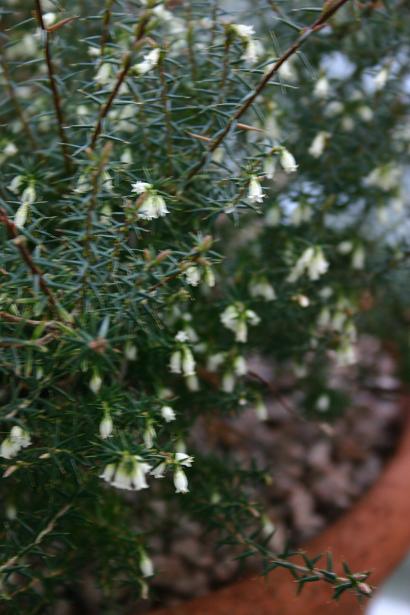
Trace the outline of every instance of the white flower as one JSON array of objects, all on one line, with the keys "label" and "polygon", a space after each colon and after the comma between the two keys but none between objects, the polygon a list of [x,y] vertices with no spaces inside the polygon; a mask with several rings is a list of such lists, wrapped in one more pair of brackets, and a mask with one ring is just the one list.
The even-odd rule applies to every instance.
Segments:
[{"label": "white flower", "polygon": [[111,417],[109,413],[105,413],[105,414],[99,426],[99,432],[102,439],[106,439],[111,436],[113,429],[113,422]]},{"label": "white flower", "polygon": [[9,190],[15,194],[19,193],[19,189],[24,179],[25,178],[21,175],[16,175],[18,176],[15,176],[7,187]]},{"label": "white flower", "polygon": [[288,282],[293,283],[306,272],[308,276],[312,281],[315,281],[328,270],[329,264],[325,257],[321,248],[311,246],[305,250],[294,266],[287,279]]},{"label": "white flower", "polygon": [[139,195],[144,193],[153,188],[152,184],[151,184],[147,182],[140,181],[134,182],[136,183],[131,184],[132,192],[137,194]]},{"label": "white flower", "polygon": [[[169,211],[166,206],[164,198],[160,195],[153,189],[151,189],[142,191],[145,195],[140,206],[138,210],[138,214],[140,218],[148,220],[154,219],[165,216]],[[136,182],[141,184],[145,182]]]},{"label": "white flower", "polygon": [[174,456],[175,456],[175,461],[179,463],[181,465],[187,467],[191,467],[193,462],[194,462],[194,458],[191,456],[185,453],[181,452],[176,452]]},{"label": "white flower", "polygon": [[161,414],[163,418],[166,422],[170,422],[176,419],[176,416],[174,411],[172,407],[168,406],[162,406],[161,409]]},{"label": "white flower", "polygon": [[266,421],[268,418],[268,414],[266,405],[262,398],[258,398],[255,405],[255,411],[257,416],[260,421]]},{"label": "white flower", "polygon": [[389,77],[389,70],[387,67],[383,67],[377,74],[374,78],[374,81],[373,81],[376,92],[382,90],[385,86]]},{"label": "white flower", "polygon": [[386,191],[390,191],[398,186],[400,181],[401,172],[400,168],[394,167],[391,163],[383,166],[375,168],[363,181],[364,185],[367,186],[376,187]]},{"label": "white flower", "polygon": [[142,61],[134,66],[133,70],[139,75],[144,75],[155,67],[158,63],[160,56],[160,49],[156,48],[144,56]]},{"label": "white flower", "polygon": [[239,303],[228,306],[220,316],[221,321],[224,326],[234,332],[236,341],[243,343],[247,341],[247,324],[256,325],[261,321],[255,312],[251,310],[246,310],[242,304]]},{"label": "white flower", "polygon": [[197,286],[199,284],[201,277],[201,273],[198,267],[194,265],[190,265],[184,272],[185,277],[188,284],[193,286]]},{"label": "white flower", "polygon": [[144,550],[141,554],[140,558],[140,562],[139,562],[142,575],[146,578],[147,577],[153,576],[154,572],[154,568],[152,560],[147,555]]},{"label": "white flower", "polygon": [[244,41],[244,51],[241,57],[247,64],[255,64],[257,61],[260,54],[260,43],[259,45],[251,38],[247,39],[249,40]]},{"label": "white flower", "polygon": [[176,334],[175,339],[177,341],[183,343],[189,341],[189,336],[187,332],[183,330],[181,330]]},{"label": "white flower", "polygon": [[281,220],[281,211],[279,207],[271,207],[267,212],[265,218],[265,222],[268,227],[274,227],[279,225]]},{"label": "white flower", "polygon": [[361,105],[357,110],[357,112],[360,117],[363,121],[368,122],[372,121],[374,114],[372,110],[369,106],[365,105]]},{"label": "white flower", "polygon": [[338,244],[337,249],[340,254],[347,254],[351,252],[353,248],[353,244],[352,242],[348,240],[344,240]]},{"label": "white flower", "polygon": [[6,156],[11,156],[15,155],[18,151],[18,150],[15,144],[11,142],[10,142],[4,147],[3,152],[3,154]]},{"label": "white flower", "polygon": [[94,79],[97,83],[101,85],[104,85],[108,84],[111,80],[112,72],[112,68],[111,64],[107,63],[103,63],[99,68],[96,74]]},{"label": "white flower", "polygon": [[189,491],[188,486],[188,481],[185,472],[181,469],[183,468],[178,467],[174,472],[173,481],[174,479],[175,492],[178,493],[186,493]]},{"label": "white flower", "polygon": [[248,39],[255,35],[255,33],[254,26],[250,25],[238,24],[231,24],[231,27],[234,31],[239,37],[244,39]]},{"label": "white flower", "polygon": [[100,477],[113,486],[121,489],[132,490],[138,490],[148,488],[148,484],[146,482],[146,474],[151,470],[151,466],[143,461],[140,456],[125,454],[122,459],[117,465],[112,463],[107,465]]},{"label": "white flower", "polygon": [[98,372],[94,372],[90,380],[89,385],[90,390],[96,395],[99,391],[102,385],[102,379]]},{"label": "white flower", "polygon": [[124,354],[127,360],[132,361],[136,360],[137,354],[137,348],[132,342],[128,341],[127,342],[125,346],[124,353]]},{"label": "white flower", "polygon": [[195,360],[193,356],[192,352],[188,346],[184,346],[182,352],[182,372],[186,377],[195,375]]},{"label": "white flower", "polygon": [[30,434],[25,430],[19,426],[13,426],[8,437],[5,438],[1,444],[0,449],[0,456],[6,459],[9,459],[16,456],[21,449],[29,446],[31,442]]},{"label": "white flower", "polygon": [[321,412],[325,412],[329,409],[330,401],[329,397],[327,394],[323,394],[317,399],[316,404],[316,409]]},{"label": "white flower", "polygon": [[91,190],[91,184],[87,175],[83,174],[81,174],[78,179],[77,184],[74,190],[74,192],[82,194]]},{"label": "white flower", "polygon": [[285,172],[289,174],[297,171],[298,166],[296,163],[294,156],[285,148],[284,147],[281,151],[280,158],[280,162]]},{"label": "white flower", "polygon": [[180,374],[182,371],[182,354],[181,350],[177,350],[172,353],[170,360],[169,368],[171,372],[171,373]]},{"label": "white flower", "polygon": [[57,16],[56,15],[54,12],[48,12],[43,14],[43,21],[46,27],[47,28],[52,25],[55,21]]},{"label": "white flower", "polygon": [[323,99],[327,98],[329,95],[330,89],[330,85],[326,77],[322,75],[318,80],[315,85],[313,92],[314,96],[318,98]]},{"label": "white flower", "polygon": [[352,255],[352,259],[351,264],[353,269],[360,270],[364,268],[365,262],[365,251],[363,247],[362,246],[358,246],[354,251]]},{"label": "white flower", "polygon": [[234,360],[233,364],[234,368],[234,371],[237,376],[244,376],[247,372],[247,364],[245,358],[241,356],[237,356]]},{"label": "white flower", "polygon": [[308,150],[309,154],[315,158],[319,158],[323,153],[328,141],[330,134],[325,131],[320,131],[315,137],[310,146]]},{"label": "white flower", "polygon": [[267,280],[263,279],[255,280],[250,282],[249,286],[249,290],[251,297],[255,298],[260,297],[267,301],[272,301],[276,299],[276,295],[275,291],[273,287]]},{"label": "white flower", "polygon": [[225,357],[225,353],[221,352],[220,352],[209,356],[207,360],[207,369],[212,372],[216,372],[220,366],[224,363]]},{"label": "white flower", "polygon": [[224,392],[228,393],[232,393],[234,391],[235,385],[235,378],[234,374],[230,371],[224,374],[222,379],[221,388]]},{"label": "white flower", "polygon": [[215,286],[215,276],[211,266],[207,265],[206,265],[203,272],[203,280],[207,285],[207,286],[211,288]]},{"label": "white flower", "polygon": [[256,175],[251,175],[248,188],[248,201],[251,203],[261,203],[264,198],[264,194],[260,183]]},{"label": "white flower", "polygon": [[267,156],[264,160],[263,165],[263,169],[265,176],[269,179],[273,179],[275,174],[276,166],[277,159],[272,156]]},{"label": "white flower", "polygon": [[35,202],[36,198],[36,193],[34,185],[31,183],[30,185],[26,187],[21,196],[22,202],[24,204],[30,205]]},{"label": "white flower", "polygon": [[199,391],[200,385],[199,387],[199,382],[197,377],[194,373],[190,375],[186,376],[185,383],[189,391],[194,392],[195,392]]},{"label": "white flower", "polygon": [[148,423],[144,431],[143,436],[144,443],[147,449],[149,449],[153,447],[155,436],[156,438],[156,433],[155,429],[151,423]]},{"label": "white flower", "polygon": [[150,474],[155,477],[153,478],[159,479],[164,478],[165,474],[166,465],[166,461],[162,462],[153,469],[150,472]]},{"label": "white flower", "polygon": [[23,202],[17,210],[14,219],[14,223],[16,227],[20,229],[23,228],[26,222],[29,210],[29,205],[27,202]]},{"label": "white flower", "polygon": [[130,165],[133,161],[132,153],[130,148],[126,148],[122,154],[120,158],[120,161],[124,164]]}]

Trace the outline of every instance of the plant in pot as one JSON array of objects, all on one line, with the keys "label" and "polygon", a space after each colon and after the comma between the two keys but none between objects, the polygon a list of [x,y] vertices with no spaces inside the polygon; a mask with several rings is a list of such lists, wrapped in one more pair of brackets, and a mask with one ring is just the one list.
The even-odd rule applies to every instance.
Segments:
[{"label": "plant in pot", "polygon": [[336,598],[351,590],[359,600],[371,593],[367,572],[335,569],[330,556],[320,561],[313,552],[300,558],[292,547],[271,550],[275,527],[248,488],[272,481],[272,470],[202,446],[198,424],[230,437],[232,426],[249,407],[262,422],[268,418],[267,399],[284,400],[278,386],[252,366],[260,358],[286,376],[294,415],[328,422],[347,408],[346,391],[334,388],[329,376],[329,356],[339,368],[356,363],[357,334],[366,328],[362,313],[378,304],[387,273],[403,262],[401,172],[408,145],[404,83],[408,72],[408,48],[402,44],[409,18],[399,0],[388,3],[337,0],[304,7],[297,1],[252,3],[107,0],[102,8],[99,2],[7,1],[2,9],[1,204],[1,381],[3,534],[1,598],[9,612],[51,612],[63,597],[79,605],[83,577],[101,592],[99,612],[122,612],[138,597],[147,597],[154,568],[151,555],[157,534],[166,533],[182,514],[213,530],[219,541],[234,543],[242,558],[257,557],[266,574],[278,567],[289,570],[300,588],[311,582],[328,585]]}]

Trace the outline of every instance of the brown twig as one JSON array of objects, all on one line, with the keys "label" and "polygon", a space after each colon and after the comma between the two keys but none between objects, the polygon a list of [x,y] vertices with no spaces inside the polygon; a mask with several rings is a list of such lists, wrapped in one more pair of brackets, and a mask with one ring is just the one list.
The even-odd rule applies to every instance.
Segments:
[{"label": "brown twig", "polygon": [[50,39],[50,34],[44,22],[41,0],[35,0],[37,18],[44,37],[44,49],[49,81],[53,99],[56,117],[57,117],[58,130],[60,138],[65,168],[68,173],[71,168],[71,161],[67,146],[68,141],[66,135],[64,127],[64,118],[61,101],[54,72],[54,68],[51,54]]},{"label": "brown twig", "polygon": [[0,319],[6,320],[13,323],[33,326],[37,326],[41,325],[46,328],[57,328],[59,325],[58,321],[45,321],[28,319],[15,315],[9,313],[4,311],[0,311]]},{"label": "brown twig", "polygon": [[165,131],[167,154],[167,159],[169,174],[171,177],[173,174],[173,166],[172,162],[173,158],[172,127],[171,120],[171,115],[169,107],[168,89],[164,67],[164,58],[161,58],[158,65],[158,68],[161,86],[161,99],[163,107],[165,127]]},{"label": "brown twig", "polygon": [[[90,146],[91,150],[94,150],[98,139],[101,133],[104,120],[109,112],[115,99],[117,96],[124,81],[128,74],[131,67],[132,59],[132,53],[126,53],[123,59],[123,66],[117,78],[117,80],[111,93],[106,103],[101,107],[98,119],[91,140]],[[150,17],[149,13],[143,14],[143,16],[138,26],[135,39],[134,50],[142,44],[146,27]]]},{"label": "brown twig", "polygon": [[27,248],[25,238],[19,234],[19,229],[9,217],[4,209],[0,208],[0,221],[7,229],[11,235],[14,243],[19,251],[23,260],[33,275],[38,277],[40,288],[46,296],[51,307],[60,315],[59,302],[49,287],[45,279],[42,271],[36,264],[33,259],[31,254]]},{"label": "brown twig", "polygon": [[335,13],[345,4],[350,0],[339,0],[326,10],[324,10],[320,17],[309,27],[303,30],[299,37],[275,63],[239,108],[231,117],[222,131],[213,141],[197,165],[192,168],[187,175],[186,182],[189,183],[205,165],[210,154],[218,148],[227,136],[233,126],[251,106],[269,82],[273,76],[288,59],[295,54],[311,35],[320,30]]},{"label": "brown twig", "polygon": [[105,51],[105,47],[107,43],[109,35],[109,27],[111,19],[112,12],[111,10],[115,0],[107,0],[103,18],[103,26],[101,34],[100,45],[100,58],[104,58],[103,57]]}]

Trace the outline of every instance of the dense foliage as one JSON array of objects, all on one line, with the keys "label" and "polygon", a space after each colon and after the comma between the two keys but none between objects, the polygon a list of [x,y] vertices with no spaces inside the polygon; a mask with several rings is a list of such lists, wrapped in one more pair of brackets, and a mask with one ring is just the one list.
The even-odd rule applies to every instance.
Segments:
[{"label": "dense foliage", "polygon": [[[191,448],[190,432],[197,419],[234,414],[250,404],[264,420],[267,385],[247,370],[247,357],[261,354],[292,371],[302,395],[298,412],[330,418],[338,410],[337,395],[326,387],[326,368],[330,354],[341,364],[355,362],[355,343],[362,313],[382,304],[387,272],[406,260],[402,172],[409,145],[408,102],[409,48],[404,39],[410,23],[409,9],[401,0],[328,2],[270,1],[234,3],[211,0],[107,0],[22,2],[7,0],[1,9],[0,268],[0,341],[2,501],[2,595],[11,612],[44,612],[64,588],[76,583],[80,571],[90,569],[107,595],[107,613],[114,603],[116,584],[130,584],[136,595],[145,595],[152,571],[147,538],[158,530],[150,505],[159,496],[244,545],[245,554],[260,553],[267,570],[293,561],[290,553],[270,554],[265,542],[273,528],[256,502],[249,502],[244,488],[248,481],[266,480],[269,469],[239,467],[231,460],[204,457]],[[325,579],[340,593],[347,587],[366,595],[365,576],[316,569],[310,560],[292,570],[300,582]],[[280,68],[274,64],[298,40]],[[123,490],[138,490],[136,499]]]}]

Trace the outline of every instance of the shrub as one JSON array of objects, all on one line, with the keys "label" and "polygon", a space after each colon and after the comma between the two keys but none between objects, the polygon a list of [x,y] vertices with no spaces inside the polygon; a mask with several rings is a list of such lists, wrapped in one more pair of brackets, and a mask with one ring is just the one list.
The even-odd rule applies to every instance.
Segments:
[{"label": "shrub", "polygon": [[249,355],[262,355],[295,371],[296,385],[305,396],[297,412],[321,413],[316,401],[325,399],[329,418],[334,411],[326,384],[328,355],[344,365],[355,361],[355,343],[364,312],[380,301],[388,270],[405,259],[400,231],[402,216],[401,172],[408,145],[405,80],[408,73],[408,47],[402,42],[410,19],[403,2],[328,0],[306,8],[296,1],[236,5],[215,1],[106,0],[104,7],[96,1],[16,3],[10,0],[2,7],[1,202],[1,394],[3,518],[2,594],[12,611],[38,612],[53,603],[61,588],[74,583],[80,572],[90,567],[104,591],[115,603],[115,585],[129,582],[138,595],[147,595],[147,578],[153,574],[146,537],[157,531],[154,514],[149,528],[137,522],[158,496],[243,546],[244,556],[259,554],[267,571],[279,566],[289,567],[300,583],[321,579],[333,586],[336,596],[348,589],[367,595],[366,574],[339,575],[307,558],[302,566],[295,563],[291,553],[272,554],[266,545],[270,528],[259,505],[248,501],[245,484],[266,478],[266,469],[239,467],[236,462],[206,456],[191,448],[190,431],[200,417],[232,416],[249,404],[264,418],[268,385],[246,369]]}]

